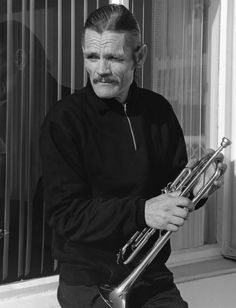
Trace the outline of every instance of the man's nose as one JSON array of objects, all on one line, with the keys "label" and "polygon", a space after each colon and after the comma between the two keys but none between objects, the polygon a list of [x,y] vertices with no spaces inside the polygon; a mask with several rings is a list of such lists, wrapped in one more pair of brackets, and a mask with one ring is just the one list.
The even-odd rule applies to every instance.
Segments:
[{"label": "man's nose", "polygon": [[97,73],[100,75],[106,75],[110,73],[110,70],[109,65],[106,59],[100,59],[99,63],[98,64]]}]

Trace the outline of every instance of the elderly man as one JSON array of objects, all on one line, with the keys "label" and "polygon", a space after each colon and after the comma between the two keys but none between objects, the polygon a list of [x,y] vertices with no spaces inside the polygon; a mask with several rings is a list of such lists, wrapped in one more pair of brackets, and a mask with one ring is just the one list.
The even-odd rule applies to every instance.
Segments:
[{"label": "elderly man", "polygon": [[[58,299],[61,307],[109,307],[100,295],[98,287],[103,284],[116,284],[129,274],[136,264],[127,265],[117,264],[117,253],[134,232],[148,226],[156,229],[176,231],[183,225],[189,210],[193,208],[191,199],[179,196],[179,192],[161,194],[161,189],[174,179],[187,162],[186,148],[182,131],[170,105],[163,97],[151,91],[139,88],[134,81],[135,70],[143,65],[147,52],[147,45],[141,45],[139,25],[133,15],[123,5],[108,5],[97,10],[88,17],[83,30],[82,43],[85,67],[90,78],[86,86],[54,106],[48,114],[42,128],[40,141],[43,169],[46,208],[48,223],[54,229],[53,257],[59,260],[60,278],[58,293]],[[181,297],[173,281],[172,273],[164,266],[170,254],[170,243],[168,242],[148,268],[132,287],[128,299],[127,307],[187,307],[187,303]],[[200,188],[198,184],[193,194]],[[225,169],[223,162],[221,168]]]}]

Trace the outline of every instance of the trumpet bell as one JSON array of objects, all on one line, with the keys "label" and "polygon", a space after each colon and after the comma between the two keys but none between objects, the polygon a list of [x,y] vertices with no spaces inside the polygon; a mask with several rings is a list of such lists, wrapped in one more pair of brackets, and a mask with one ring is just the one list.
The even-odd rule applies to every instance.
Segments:
[{"label": "trumpet bell", "polygon": [[127,293],[125,292],[120,292],[120,290],[116,288],[113,288],[108,285],[103,285],[99,287],[99,291],[100,295],[104,301],[108,306],[108,307],[115,308],[124,308],[128,307],[126,305]]}]

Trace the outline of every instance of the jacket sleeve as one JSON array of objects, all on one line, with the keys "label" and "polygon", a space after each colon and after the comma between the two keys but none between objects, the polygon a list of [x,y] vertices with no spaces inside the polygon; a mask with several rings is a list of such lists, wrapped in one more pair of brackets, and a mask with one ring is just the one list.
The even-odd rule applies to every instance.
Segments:
[{"label": "jacket sleeve", "polygon": [[[146,226],[144,218],[144,210],[145,200],[140,198],[93,198],[87,177],[82,148],[82,137],[75,133],[68,116],[66,121],[64,116],[54,116],[47,117],[41,129],[40,142],[40,149],[42,161],[44,186],[44,194],[47,220],[50,226],[60,235],[72,241],[84,243],[93,242],[107,239],[111,240],[121,236],[127,237],[138,229]],[[81,131],[83,130],[81,124]]]}]

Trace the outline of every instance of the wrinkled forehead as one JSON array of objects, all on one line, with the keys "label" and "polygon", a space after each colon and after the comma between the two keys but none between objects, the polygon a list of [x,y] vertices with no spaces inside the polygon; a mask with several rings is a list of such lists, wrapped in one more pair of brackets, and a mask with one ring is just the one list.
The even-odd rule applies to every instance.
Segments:
[{"label": "wrinkled forehead", "polygon": [[106,31],[102,32],[104,33],[99,33],[94,30],[90,29],[86,29],[84,38],[84,42],[83,46],[85,50],[96,51],[101,50],[101,49],[105,51],[107,50],[111,51],[128,52],[126,51],[133,49],[131,48],[132,46],[131,41],[129,38],[130,34],[126,32]]}]

